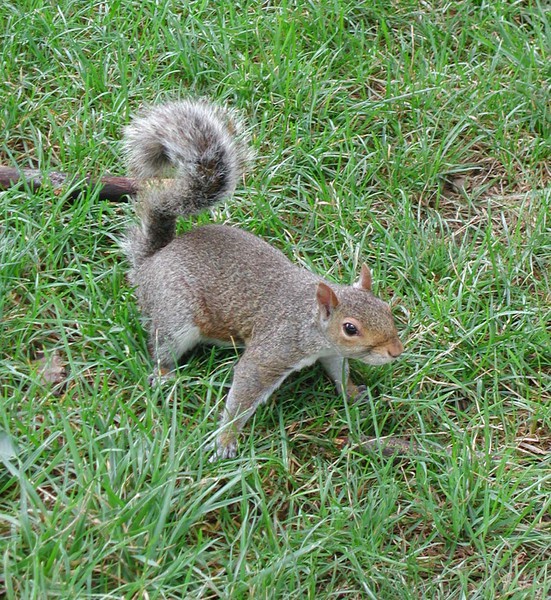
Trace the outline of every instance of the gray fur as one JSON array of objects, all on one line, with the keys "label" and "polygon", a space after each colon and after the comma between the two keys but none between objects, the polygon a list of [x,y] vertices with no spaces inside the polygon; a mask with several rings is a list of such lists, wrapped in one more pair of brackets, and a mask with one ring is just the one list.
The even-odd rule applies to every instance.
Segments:
[{"label": "gray fur", "polygon": [[[129,232],[125,248],[132,263],[131,276],[141,309],[149,324],[150,348],[159,370],[164,374],[174,369],[180,356],[200,342],[245,345],[245,350],[236,367],[216,444],[218,457],[235,455],[236,435],[260,403],[264,402],[290,373],[319,360],[339,390],[355,396],[360,390],[349,380],[347,358],[357,358],[371,364],[382,364],[394,359],[402,350],[389,307],[370,292],[371,276],[366,266],[358,287],[330,284],[318,276],[293,264],[279,251],[257,237],[240,229],[221,225],[197,227],[180,236],[174,238],[175,218],[205,209],[232,193],[250,155],[243,139],[241,126],[230,112],[203,101],[174,103],[152,109],[136,119],[126,130],[126,146],[131,174],[143,178],[170,177],[170,181],[155,179],[141,190],[138,200],[139,225]],[[361,335],[348,337],[343,332],[350,320],[361,330]]]},{"label": "gray fur", "polygon": [[128,231],[125,247],[134,267],[138,267],[144,260],[169,243],[174,238],[176,218],[204,211],[232,194],[251,157],[248,139],[241,121],[236,112],[222,108],[204,100],[174,102],[150,108],[137,117],[125,129],[124,142],[129,174],[143,183],[138,196],[138,210],[141,223]]}]

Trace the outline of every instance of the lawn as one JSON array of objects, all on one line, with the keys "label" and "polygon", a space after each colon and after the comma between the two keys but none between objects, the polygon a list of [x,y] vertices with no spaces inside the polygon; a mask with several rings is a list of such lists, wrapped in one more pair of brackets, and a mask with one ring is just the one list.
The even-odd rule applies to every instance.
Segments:
[{"label": "lawn", "polygon": [[[354,599],[547,599],[551,594],[551,219],[550,10],[540,0],[439,2],[334,0],[263,2],[18,0],[0,5],[2,56],[0,63],[0,164],[85,175],[125,175],[120,131],[141,106],[181,97],[206,96],[241,110],[250,126],[256,161],[233,200],[180,226],[217,221],[241,227],[266,239],[296,262],[338,283],[354,282],[364,260],[372,268],[375,292],[392,305],[406,350],[397,362],[381,367],[352,364],[354,379],[369,386],[361,402],[339,397],[318,366],[306,369],[287,380],[245,428],[236,459],[210,463],[208,450],[238,355],[233,349],[203,348],[187,356],[175,382],[162,388],[149,388],[150,359],[136,301],[125,277],[128,265],[118,244],[133,214],[131,203],[101,201],[93,187],[72,201],[69,188],[30,190],[21,185],[0,193],[0,597],[11,599],[349,598]],[[393,457],[381,450],[389,438],[410,449]],[[379,449],[365,440],[380,438]]]}]

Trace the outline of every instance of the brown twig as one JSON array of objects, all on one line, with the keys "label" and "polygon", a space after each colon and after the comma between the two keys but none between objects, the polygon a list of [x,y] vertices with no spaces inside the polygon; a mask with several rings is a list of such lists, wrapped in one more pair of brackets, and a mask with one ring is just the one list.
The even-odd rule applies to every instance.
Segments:
[{"label": "brown twig", "polygon": [[0,190],[6,190],[15,185],[23,183],[33,191],[45,186],[51,187],[57,195],[66,193],[68,198],[74,199],[88,189],[98,187],[98,199],[114,201],[126,201],[128,196],[135,195],[138,189],[136,181],[126,177],[105,176],[96,180],[86,177],[80,179],[72,175],[56,172],[43,173],[39,170],[29,169],[21,169],[0,166]]}]

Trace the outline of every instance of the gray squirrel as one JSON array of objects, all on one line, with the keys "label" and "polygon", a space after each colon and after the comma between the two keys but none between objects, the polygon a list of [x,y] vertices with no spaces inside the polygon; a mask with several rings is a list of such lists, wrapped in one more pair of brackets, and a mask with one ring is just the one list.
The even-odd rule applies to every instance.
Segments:
[{"label": "gray squirrel", "polygon": [[335,384],[337,391],[355,398],[361,391],[349,378],[348,358],[379,366],[397,358],[403,351],[389,306],[371,292],[371,272],[364,264],[357,283],[352,286],[334,284],[289,261],[284,254],[259,238],[239,228],[213,224],[196,227],[180,236],[175,235],[176,218],[205,211],[232,194],[250,159],[249,143],[240,118],[232,111],[203,100],[184,100],[152,107],[135,118],[125,129],[124,141],[130,174],[142,181],[137,198],[138,223],[129,229],[123,246],[131,264],[129,277],[148,325],[150,350],[156,365],[156,378],[170,376],[182,355],[201,342],[245,346],[236,367],[215,443],[215,458],[235,457],[238,433],[260,404],[266,401],[290,373],[319,361]]}]

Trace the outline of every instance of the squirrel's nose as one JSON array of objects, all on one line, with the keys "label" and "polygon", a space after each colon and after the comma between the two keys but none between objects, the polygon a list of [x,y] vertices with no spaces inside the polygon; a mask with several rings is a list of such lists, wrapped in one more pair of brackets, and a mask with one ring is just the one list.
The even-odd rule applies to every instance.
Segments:
[{"label": "squirrel's nose", "polygon": [[389,354],[392,358],[396,358],[401,355],[404,349],[404,347],[402,343],[399,339],[396,339],[394,343],[388,348],[388,352]]}]

